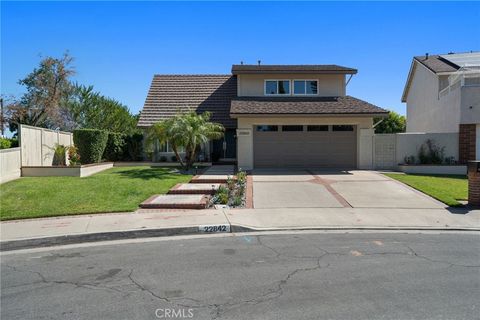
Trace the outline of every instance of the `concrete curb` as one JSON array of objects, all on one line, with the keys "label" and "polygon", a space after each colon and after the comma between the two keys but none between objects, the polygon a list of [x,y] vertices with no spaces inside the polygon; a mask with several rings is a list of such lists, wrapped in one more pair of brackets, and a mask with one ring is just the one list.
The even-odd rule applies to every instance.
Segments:
[{"label": "concrete curb", "polygon": [[[205,232],[200,231],[200,225],[193,227],[184,227],[153,229],[133,230],[109,232],[92,233],[35,238],[6,241],[0,242],[0,252],[34,248],[48,247],[82,243],[144,238],[161,237],[187,235],[210,234]],[[346,231],[364,230],[365,231],[398,230],[412,231],[416,230],[421,231],[480,231],[480,228],[458,227],[447,228],[429,227],[414,227],[398,226],[376,227],[339,226],[319,227],[302,227],[280,228],[263,228],[259,229],[240,225],[230,225],[230,232],[220,232],[223,233],[237,233],[260,232],[285,231],[333,230]],[[219,233],[211,233],[212,235]]]}]

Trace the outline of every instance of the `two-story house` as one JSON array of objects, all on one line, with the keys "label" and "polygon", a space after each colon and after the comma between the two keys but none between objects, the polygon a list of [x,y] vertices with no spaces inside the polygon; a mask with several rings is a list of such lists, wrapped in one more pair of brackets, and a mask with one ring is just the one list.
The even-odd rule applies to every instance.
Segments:
[{"label": "two-story house", "polygon": [[459,133],[459,162],[464,163],[469,160],[480,159],[480,52],[473,52],[469,53],[437,55],[414,56],[402,97],[402,102],[407,103],[407,132],[446,133]]},{"label": "two-story house", "polygon": [[[265,167],[301,167],[372,168],[372,153],[373,117],[387,115],[387,111],[362,100],[346,95],[346,89],[349,79],[357,73],[356,69],[333,65],[232,65],[232,75],[155,75],[139,120],[138,127],[145,128],[160,120],[188,110],[194,110],[199,113],[206,111],[212,112],[212,120],[223,124],[227,130],[222,141],[214,141],[204,148],[213,160],[220,158],[229,159],[236,159],[239,167],[246,170]],[[168,145],[159,151],[168,152]]]}]

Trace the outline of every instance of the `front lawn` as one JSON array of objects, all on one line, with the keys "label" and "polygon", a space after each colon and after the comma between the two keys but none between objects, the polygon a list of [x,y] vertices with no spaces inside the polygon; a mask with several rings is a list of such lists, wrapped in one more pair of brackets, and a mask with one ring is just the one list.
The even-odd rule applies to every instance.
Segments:
[{"label": "front lawn", "polygon": [[26,177],[0,185],[0,219],[4,220],[88,213],[132,211],[138,208],[138,205],[152,195],[165,193],[173,186],[178,183],[187,182],[191,179],[192,175],[184,175],[172,172],[172,168],[153,168],[145,167],[116,167],[86,178],[70,177]]},{"label": "front lawn", "polygon": [[466,176],[462,175],[431,175],[409,174],[385,174],[386,176],[395,179],[435,198],[450,206],[460,206],[463,205],[457,201],[459,200],[467,200],[468,196],[468,180]]}]

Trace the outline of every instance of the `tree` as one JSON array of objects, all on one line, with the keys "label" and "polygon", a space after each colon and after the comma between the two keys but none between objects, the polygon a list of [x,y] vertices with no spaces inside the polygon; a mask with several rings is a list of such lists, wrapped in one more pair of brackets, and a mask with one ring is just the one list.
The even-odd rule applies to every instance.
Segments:
[{"label": "tree", "polygon": [[391,110],[387,118],[374,118],[374,123],[383,120],[382,122],[378,124],[375,128],[375,133],[394,133],[405,132],[406,128],[406,120],[405,116],[403,116]]},{"label": "tree", "polygon": [[[146,142],[147,146],[152,146],[155,142],[164,143],[168,142],[172,148],[181,166],[187,170],[191,169],[196,159],[196,157],[201,146],[213,139],[219,139],[223,136],[225,129],[221,124],[210,122],[211,113],[207,112],[202,114],[190,113],[181,114],[169,119],[161,121],[149,128],[146,137]],[[179,154],[179,148],[183,147],[185,151],[185,159],[183,160]]]},{"label": "tree", "polygon": [[102,96],[99,92],[95,92],[92,86],[75,85],[74,92],[71,100],[68,105],[68,109],[70,117],[74,124],[75,128],[85,128],[106,130],[114,132],[119,132],[127,134],[131,134],[135,132],[138,118],[130,113],[128,107],[113,99]]},{"label": "tree", "polygon": [[56,129],[56,128],[65,129],[69,127],[67,103],[73,91],[73,87],[69,79],[75,74],[75,69],[71,66],[73,59],[67,52],[60,58],[47,57],[41,60],[39,66],[35,69],[18,83],[26,87],[27,92],[18,100],[8,106],[10,116],[9,119],[9,126],[11,131],[17,131],[17,124],[26,124]]}]

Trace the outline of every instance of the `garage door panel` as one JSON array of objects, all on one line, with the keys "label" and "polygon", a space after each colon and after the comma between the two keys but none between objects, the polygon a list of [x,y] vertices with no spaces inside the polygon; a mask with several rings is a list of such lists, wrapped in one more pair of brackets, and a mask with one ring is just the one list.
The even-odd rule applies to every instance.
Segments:
[{"label": "garage door panel", "polygon": [[254,132],[254,167],[339,167],[352,168],[356,167],[356,132],[329,131],[313,132],[283,132]]}]

